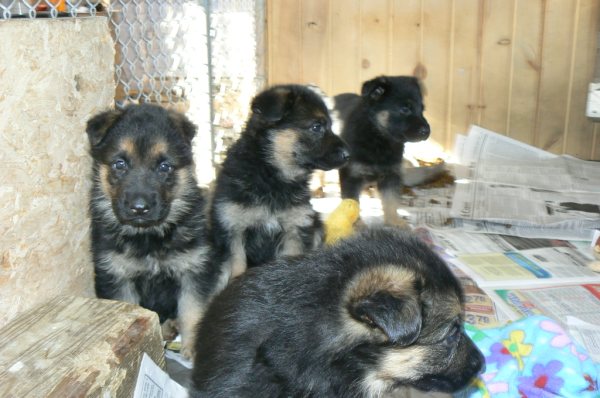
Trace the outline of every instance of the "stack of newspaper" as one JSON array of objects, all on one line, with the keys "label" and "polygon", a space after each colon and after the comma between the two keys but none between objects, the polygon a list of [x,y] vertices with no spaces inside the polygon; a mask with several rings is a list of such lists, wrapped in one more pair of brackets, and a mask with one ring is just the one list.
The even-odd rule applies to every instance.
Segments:
[{"label": "stack of newspaper", "polygon": [[450,214],[462,227],[475,231],[500,233],[528,237],[575,239],[591,239],[594,230],[600,228],[600,162],[580,160],[567,155],[555,155],[550,153],[473,125],[467,136],[458,140],[456,152],[459,163],[456,176],[465,182],[456,186]]},{"label": "stack of newspaper", "polygon": [[467,295],[467,320],[481,327],[536,314],[543,314],[560,321],[573,337],[586,347],[595,360],[600,361],[600,274],[593,272],[588,265],[593,259],[590,244],[600,238],[600,171],[600,163],[583,161],[572,157],[552,154],[473,125],[467,137],[462,137],[457,145],[458,164],[455,171],[457,182],[453,192],[418,193],[421,208],[405,207],[417,232],[442,254],[470,290],[469,279],[492,300],[496,310],[492,316],[483,297]]}]

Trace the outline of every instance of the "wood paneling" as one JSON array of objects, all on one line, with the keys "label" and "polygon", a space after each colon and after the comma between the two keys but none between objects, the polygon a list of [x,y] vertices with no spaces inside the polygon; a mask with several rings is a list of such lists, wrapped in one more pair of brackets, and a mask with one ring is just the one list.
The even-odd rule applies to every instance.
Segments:
[{"label": "wood paneling", "polygon": [[269,84],[289,82],[318,84],[331,95],[349,91],[358,92],[363,81],[380,74],[420,76],[426,89],[426,114],[432,127],[432,139],[448,149],[452,148],[456,134],[464,134],[473,123],[555,153],[566,153],[585,159],[600,159],[600,131],[585,115],[587,86],[594,76],[600,0],[268,0]]}]

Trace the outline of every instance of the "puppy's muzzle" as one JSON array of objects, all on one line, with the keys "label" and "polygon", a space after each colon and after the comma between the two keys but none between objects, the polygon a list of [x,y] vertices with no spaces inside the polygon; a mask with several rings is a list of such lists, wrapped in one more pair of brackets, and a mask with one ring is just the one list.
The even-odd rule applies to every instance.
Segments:
[{"label": "puppy's muzzle", "polygon": [[429,125],[427,121],[423,119],[418,127],[409,134],[408,133],[406,138],[408,142],[417,142],[426,140],[429,136],[431,131]]},{"label": "puppy's muzzle", "polygon": [[321,147],[319,152],[314,159],[314,165],[317,169],[326,170],[336,169],[347,163],[350,158],[350,153],[345,143],[337,136],[330,132],[328,132],[321,142]]},{"label": "puppy's muzzle", "polygon": [[159,199],[159,195],[155,192],[128,191],[123,194],[119,204],[119,210],[121,221],[128,224],[141,227],[153,225],[160,220]]}]

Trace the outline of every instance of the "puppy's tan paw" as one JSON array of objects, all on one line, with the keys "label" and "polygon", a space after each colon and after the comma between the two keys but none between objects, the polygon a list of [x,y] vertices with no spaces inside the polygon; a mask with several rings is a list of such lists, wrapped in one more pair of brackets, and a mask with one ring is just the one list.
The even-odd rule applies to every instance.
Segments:
[{"label": "puppy's tan paw", "polygon": [[411,229],[409,224],[405,219],[398,217],[384,217],[384,222],[386,225],[393,226],[406,230],[410,230]]},{"label": "puppy's tan paw", "polygon": [[182,342],[180,354],[185,358],[191,361],[193,361],[195,354],[195,350],[194,343],[193,341],[189,341],[189,339],[186,339],[182,341]]},{"label": "puppy's tan paw", "polygon": [[168,341],[174,340],[178,333],[177,321],[173,319],[168,319],[161,325],[162,337],[163,335],[163,340]]}]

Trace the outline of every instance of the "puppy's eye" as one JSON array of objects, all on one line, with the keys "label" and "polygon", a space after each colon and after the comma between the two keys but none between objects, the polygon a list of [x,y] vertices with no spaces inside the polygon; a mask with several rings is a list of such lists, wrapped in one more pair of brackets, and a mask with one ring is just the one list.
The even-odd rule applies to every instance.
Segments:
[{"label": "puppy's eye", "polygon": [[316,133],[324,133],[325,129],[325,127],[320,123],[316,122],[311,125],[310,130]]},{"label": "puppy's eye", "polygon": [[399,113],[403,115],[410,115],[412,112],[411,107],[407,105],[406,105],[399,107]]},{"label": "puppy's eye", "polygon": [[445,341],[448,345],[452,345],[456,344],[459,340],[461,336],[461,331],[459,327],[458,326],[454,326],[446,338]]},{"label": "puppy's eye", "polygon": [[160,172],[167,173],[171,172],[173,170],[173,166],[169,163],[165,161],[160,163],[158,169]]},{"label": "puppy's eye", "polygon": [[119,171],[123,171],[127,169],[127,163],[122,159],[118,159],[114,161],[111,166],[113,170]]},{"label": "puppy's eye", "polygon": [[373,328],[377,327],[376,326],[374,322],[369,316],[365,315],[361,315],[360,318],[361,322],[362,321],[370,327]]}]

